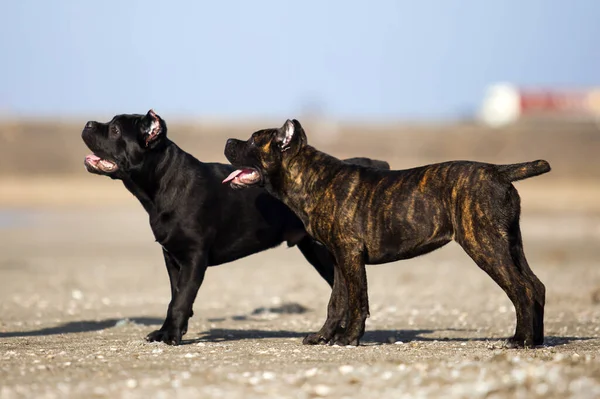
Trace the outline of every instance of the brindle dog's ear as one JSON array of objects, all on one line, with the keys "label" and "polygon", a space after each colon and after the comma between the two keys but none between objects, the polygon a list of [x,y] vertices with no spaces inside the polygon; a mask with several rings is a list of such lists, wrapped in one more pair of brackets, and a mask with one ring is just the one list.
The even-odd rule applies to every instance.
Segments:
[{"label": "brindle dog's ear", "polygon": [[154,142],[165,135],[166,131],[166,124],[164,120],[157,115],[153,109],[150,109],[144,117],[142,121],[141,128],[144,143],[147,148],[150,143]]},{"label": "brindle dog's ear", "polygon": [[290,120],[288,119],[282,127],[278,131],[275,140],[279,145],[282,152],[284,152],[290,149],[292,145],[299,144],[301,145],[306,144],[307,140],[304,130],[300,124],[296,119]]}]

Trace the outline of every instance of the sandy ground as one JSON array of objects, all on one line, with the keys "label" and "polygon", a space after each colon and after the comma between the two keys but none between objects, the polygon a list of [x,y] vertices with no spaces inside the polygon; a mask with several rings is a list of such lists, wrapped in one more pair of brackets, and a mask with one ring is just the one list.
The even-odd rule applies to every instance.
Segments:
[{"label": "sandy ground", "polygon": [[[515,324],[514,308],[503,292],[453,243],[430,255],[397,263],[368,267],[371,314],[362,346],[355,348],[301,345],[303,335],[318,329],[324,320],[330,289],[294,249],[279,248],[209,270],[199,293],[184,346],[175,347],[144,342],[143,337],[161,324],[169,298],[168,281],[159,246],[154,243],[143,209],[120,187],[122,198],[100,208],[85,200],[76,207],[35,205],[0,208],[0,398],[125,397],[220,397],[229,398],[288,397],[301,398],[326,397],[397,398],[409,397],[570,398],[600,398],[600,213],[581,209],[528,209],[527,196],[522,192],[526,210],[521,221],[529,263],[547,287],[546,346],[535,350],[506,350],[499,347],[499,339],[512,335]],[[118,185],[98,178],[93,183]],[[11,205],[5,190],[5,205]]]}]

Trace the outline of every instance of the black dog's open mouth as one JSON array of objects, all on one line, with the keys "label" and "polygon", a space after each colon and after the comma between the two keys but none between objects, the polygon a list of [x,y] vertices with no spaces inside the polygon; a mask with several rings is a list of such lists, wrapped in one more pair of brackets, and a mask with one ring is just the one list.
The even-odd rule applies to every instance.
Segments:
[{"label": "black dog's open mouth", "polygon": [[118,170],[118,166],[112,161],[105,159],[103,159],[94,154],[90,154],[85,157],[84,162],[89,171],[98,171],[106,173],[110,173],[114,172]]},{"label": "black dog's open mouth", "polygon": [[262,177],[259,171],[253,168],[242,168],[234,171],[228,177],[223,180],[223,184],[228,182],[232,185],[237,186],[244,186],[253,185],[261,182]]}]

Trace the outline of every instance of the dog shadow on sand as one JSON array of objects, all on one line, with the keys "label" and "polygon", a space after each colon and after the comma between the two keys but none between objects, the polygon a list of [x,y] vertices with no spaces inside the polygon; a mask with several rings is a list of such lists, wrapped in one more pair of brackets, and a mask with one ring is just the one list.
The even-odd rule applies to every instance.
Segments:
[{"label": "dog shadow on sand", "polygon": [[[489,342],[495,348],[499,346],[494,343],[505,340],[500,338],[481,338],[445,337],[444,332],[451,332],[453,336],[456,332],[471,332],[475,330],[443,328],[441,329],[387,330],[367,330],[360,341],[362,345],[385,345],[397,343],[424,342]],[[194,344],[200,342],[221,342],[263,339],[296,338],[300,340],[313,331],[305,332],[281,330],[238,329],[212,329],[198,334],[198,338],[184,340],[182,344]],[[597,339],[596,337],[545,336],[544,347],[552,347],[582,341]],[[436,334],[436,337],[428,337],[423,335]]]},{"label": "dog shadow on sand", "polygon": [[[440,329],[387,330],[367,330],[361,340],[361,344],[372,345],[378,345],[393,344],[399,341],[403,343],[414,342],[493,342],[501,339],[495,338],[470,338],[456,337],[457,333],[475,331],[466,329],[442,328]],[[22,331],[0,332],[0,338],[32,337],[91,332],[105,330],[126,325],[138,325],[152,327],[161,326],[164,319],[153,317],[132,317],[128,318],[113,318],[102,320],[91,320],[67,322],[53,327],[47,327],[36,330]],[[220,342],[265,339],[301,339],[311,332],[305,331],[274,330],[241,328],[239,329],[212,328],[209,330],[197,333],[189,331],[181,345],[188,345],[203,342]],[[244,321],[261,320],[261,316],[268,315],[302,314],[311,311],[297,303],[288,303],[273,307],[261,307],[254,310],[249,315],[236,315],[229,318],[234,321]],[[597,337],[546,336],[544,345],[550,347],[563,345],[573,342],[597,339]],[[219,322],[226,321],[227,317],[207,319],[211,322]],[[436,337],[427,337],[431,334],[435,333]]]},{"label": "dog shadow on sand", "polygon": [[102,320],[94,320],[74,321],[65,323],[52,327],[47,327],[36,330],[24,331],[18,331],[6,332],[0,331],[0,338],[27,337],[48,336],[53,335],[79,333],[92,332],[99,331],[127,324],[135,324],[147,326],[162,325],[163,319],[151,317],[135,317],[133,318],[114,318]]}]

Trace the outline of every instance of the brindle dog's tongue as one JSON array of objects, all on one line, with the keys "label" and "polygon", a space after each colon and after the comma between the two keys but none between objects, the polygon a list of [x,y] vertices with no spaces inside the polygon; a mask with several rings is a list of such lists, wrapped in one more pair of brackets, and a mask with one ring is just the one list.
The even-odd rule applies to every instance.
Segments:
[{"label": "brindle dog's tongue", "polygon": [[241,176],[246,174],[246,175],[255,173],[255,171],[251,169],[238,169],[233,172],[225,179],[224,179],[222,183],[226,183],[231,181],[238,177],[243,177]]},{"label": "brindle dog's tongue", "polygon": [[227,176],[222,182],[222,183],[226,183],[232,180],[239,175],[245,172],[244,171],[243,169],[239,169],[237,170],[236,170]]}]

